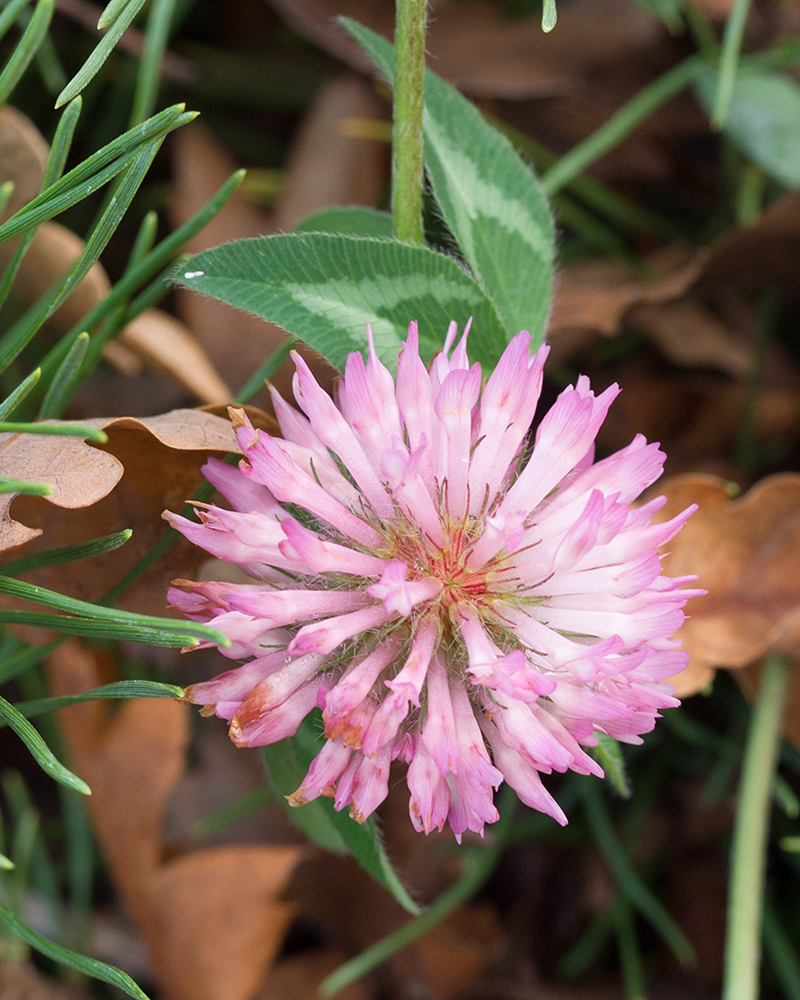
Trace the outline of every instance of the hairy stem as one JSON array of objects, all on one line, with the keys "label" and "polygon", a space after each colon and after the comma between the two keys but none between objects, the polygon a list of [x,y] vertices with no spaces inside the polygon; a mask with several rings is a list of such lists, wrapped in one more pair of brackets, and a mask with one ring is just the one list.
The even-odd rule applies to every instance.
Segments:
[{"label": "hairy stem", "polygon": [[395,41],[396,63],[394,101],[392,159],[392,212],[394,235],[399,240],[412,243],[423,243],[422,217],[423,145],[422,128],[425,60],[426,0],[397,0]]}]

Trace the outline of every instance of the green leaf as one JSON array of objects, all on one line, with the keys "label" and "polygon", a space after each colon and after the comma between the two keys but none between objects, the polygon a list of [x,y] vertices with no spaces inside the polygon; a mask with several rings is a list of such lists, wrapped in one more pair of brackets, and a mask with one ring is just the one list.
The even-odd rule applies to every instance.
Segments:
[{"label": "green leaf", "polygon": [[[424,123],[425,163],[439,207],[469,266],[493,302],[510,338],[521,329],[529,329],[537,345],[543,341],[551,294],[554,251],[554,229],[546,197],[534,173],[525,164],[507,139],[485,121],[476,108],[434,72],[425,72],[425,110]],[[348,19],[342,19],[342,23],[392,82],[394,62],[393,46],[379,35]],[[471,347],[483,338],[484,331],[478,328]]]},{"label": "green leaf", "polygon": [[366,349],[365,324],[371,323],[378,353],[392,370],[410,321],[419,321],[421,354],[427,362],[441,346],[449,324],[453,319],[462,327],[471,316],[478,335],[472,345],[475,359],[491,367],[505,346],[506,336],[493,305],[478,285],[452,259],[426,248],[392,241],[317,233],[271,236],[228,243],[192,257],[175,277],[179,283],[265,318],[300,337],[338,368],[342,368],[349,353]]},{"label": "green leaf", "polygon": [[23,741],[42,769],[55,780],[67,787],[86,795],[92,794],[85,782],[66,768],[55,756],[35,728],[7,701],[0,696],[0,722],[6,723]]},{"label": "green leaf", "polygon": [[606,776],[611,782],[616,791],[622,798],[627,799],[631,797],[631,789],[620,744],[614,739],[602,733],[595,733],[598,742],[594,755],[603,768]]},{"label": "green leaf", "polygon": [[295,227],[295,232],[324,232],[369,237],[392,238],[392,218],[390,213],[360,206],[335,206],[321,210],[302,219]]},{"label": "green leaf", "polygon": [[0,904],[0,921],[31,947],[47,957],[92,978],[100,980],[118,988],[136,1000],[150,1000],[128,975],[116,968],[94,959],[88,958],[46,939],[18,920],[8,908]]},{"label": "green leaf", "polygon": [[[97,25],[98,29],[105,29],[115,21],[122,13],[131,0],[111,0],[102,11],[98,20]],[[138,3],[137,7],[142,5]]]},{"label": "green leaf", "polygon": [[[290,819],[313,841],[321,847],[340,853],[352,853],[364,869],[386,888],[409,913],[418,914],[420,909],[410,896],[392,867],[386,854],[374,816],[369,817],[363,824],[356,823],[346,812],[336,812],[332,799],[321,797],[305,805],[295,808],[287,806]],[[299,788],[308,771],[311,762],[321,748],[322,721],[318,710],[314,710],[303,722],[294,737],[261,748],[272,784],[280,796],[288,796]]]},{"label": "green leaf", "polygon": [[[792,79],[782,74],[740,66],[734,82],[731,103],[722,129],[738,147],[770,176],[788,187],[797,187],[800,183],[800,86]],[[697,98],[710,115],[717,90],[717,73],[707,66],[696,83]]]}]

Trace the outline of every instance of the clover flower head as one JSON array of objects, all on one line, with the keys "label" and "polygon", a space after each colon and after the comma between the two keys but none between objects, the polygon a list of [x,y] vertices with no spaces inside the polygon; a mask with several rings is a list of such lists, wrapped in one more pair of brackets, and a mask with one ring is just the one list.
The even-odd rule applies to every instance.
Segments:
[{"label": "clover flower head", "polygon": [[594,438],[619,387],[594,395],[585,376],[563,391],[530,438],[547,347],[531,355],[527,331],[514,337],[483,387],[479,365],[469,365],[465,334],[457,345],[455,323],[428,371],[419,357],[417,324],[412,323],[398,362],[396,381],[379,359],[369,330],[369,356],[349,355],[336,402],[318,385],[303,359],[295,354],[294,393],[299,412],[272,392],[282,438],[254,429],[242,410],[231,411],[244,459],[237,469],[211,458],[203,471],[232,506],[200,508],[198,523],[171,513],[164,516],[188,538],[216,556],[237,564],[255,581],[251,584],[176,581],[169,598],[175,608],[222,631],[232,642],[225,655],[248,662],[188,690],[188,698],[229,721],[232,740],[243,747],[269,744],[293,735],[309,711],[321,708],[326,739],[290,804],[299,806],[324,794],[361,822],[386,798],[392,761],[406,762],[412,824],[427,833],[448,823],[458,838],[498,819],[492,792],[505,780],[526,804],[566,823],[565,815],[541,779],[552,771],[603,774],[587,751],[602,733],[631,744],[652,728],[660,710],[677,704],[666,681],[687,663],[671,634],[682,624],[689,579],[662,576],[659,548],[677,533],[693,508],[664,523],[650,523],[663,497],[633,508],[632,501],[661,474],[664,454],[640,436],[612,456],[594,462]]}]

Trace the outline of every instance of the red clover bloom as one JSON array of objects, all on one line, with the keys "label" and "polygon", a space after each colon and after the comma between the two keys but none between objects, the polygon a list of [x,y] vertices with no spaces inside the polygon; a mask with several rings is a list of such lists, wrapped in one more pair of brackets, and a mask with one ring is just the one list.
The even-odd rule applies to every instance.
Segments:
[{"label": "red clover bloom", "polygon": [[326,740],[290,803],[298,806],[324,794],[362,823],[387,796],[391,761],[406,762],[412,824],[427,833],[448,823],[458,838],[498,819],[492,793],[505,779],[525,803],[565,823],[567,818],[540,778],[554,771],[603,774],[583,748],[596,745],[598,732],[632,744],[653,727],[660,709],[678,704],[665,680],[683,669],[687,658],[671,635],[682,623],[689,579],[663,577],[658,549],[678,532],[693,508],[664,523],[650,524],[664,497],[634,508],[629,504],[661,474],[664,454],[639,435],[623,450],[594,463],[594,439],[619,387],[594,395],[585,376],[562,392],[529,441],[528,433],[540,393],[546,346],[531,356],[529,333],[513,338],[481,392],[481,367],[468,364],[465,335],[455,348],[455,323],[428,372],[419,357],[417,325],[412,323],[398,362],[397,382],[376,355],[370,330],[369,359],[350,354],[336,404],[319,386],[302,358],[295,356],[294,393],[302,414],[272,392],[282,439],[253,428],[242,410],[231,411],[244,458],[238,469],[211,458],[203,471],[234,509],[211,506],[198,511],[201,524],[167,513],[171,525],[213,555],[237,564],[256,582],[249,584],[177,581],[169,601],[188,616],[212,624],[232,640],[224,655],[249,662],[188,689],[187,697],[229,721],[231,738],[240,746],[265,745],[291,736],[315,705],[322,710]]}]

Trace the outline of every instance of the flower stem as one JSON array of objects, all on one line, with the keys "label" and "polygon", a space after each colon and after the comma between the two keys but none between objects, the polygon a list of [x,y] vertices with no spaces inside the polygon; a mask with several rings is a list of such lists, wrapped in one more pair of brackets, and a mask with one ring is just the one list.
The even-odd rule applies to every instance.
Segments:
[{"label": "flower stem", "polygon": [[423,144],[422,129],[425,59],[426,0],[397,0],[395,41],[396,63],[394,99],[392,161],[392,214],[394,235],[399,240],[412,243],[423,243],[422,218]]},{"label": "flower stem", "polygon": [[757,1000],[759,979],[762,915],[771,794],[780,741],[780,725],[792,663],[783,657],[772,656],[767,659],[747,739],[734,831],[731,859],[731,882],[729,898],[723,1000]]}]

